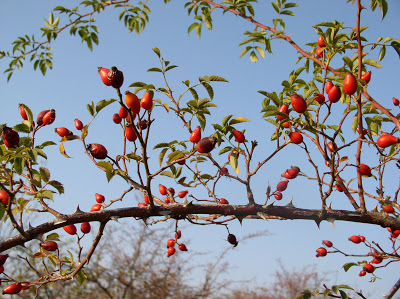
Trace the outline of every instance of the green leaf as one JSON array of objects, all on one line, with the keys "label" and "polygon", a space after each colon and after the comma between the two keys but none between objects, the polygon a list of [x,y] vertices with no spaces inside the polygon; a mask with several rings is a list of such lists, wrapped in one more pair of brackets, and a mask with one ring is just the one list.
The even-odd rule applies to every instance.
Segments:
[{"label": "green leaf", "polygon": [[157,54],[156,55],[160,58],[161,58],[161,54],[159,49],[156,47],[151,50],[155,51],[153,52]]},{"label": "green leaf", "polygon": [[167,177],[175,178],[175,176],[169,171],[162,171],[164,172],[160,173],[160,175],[169,176]]},{"label": "green leaf", "polygon": [[50,177],[50,172],[47,168],[41,167],[39,168],[40,172],[40,175],[42,180],[46,183],[49,181]]},{"label": "green leaf", "polygon": [[185,156],[185,154],[180,151],[175,151],[171,152],[168,156],[167,164],[168,164],[176,160]]},{"label": "green leaf", "polygon": [[370,65],[377,68],[382,68],[380,64],[376,61],[371,59],[365,59],[367,60],[363,60],[363,63],[367,65]]},{"label": "green leaf", "polygon": [[346,272],[353,266],[358,266],[358,264],[356,263],[345,263],[347,264],[343,265],[344,271]]},{"label": "green leaf", "polygon": [[142,82],[135,82],[130,85],[128,86],[131,87],[143,87],[147,85],[146,83]]},{"label": "green leaf", "polygon": [[96,111],[97,113],[101,111],[102,109],[116,101],[115,99],[112,99],[108,100],[102,100],[97,103],[96,107]]},{"label": "green leaf", "polygon": [[64,193],[64,188],[61,182],[54,180],[50,181],[49,180],[48,184],[55,188],[58,192],[60,194]]},{"label": "green leaf", "polygon": [[92,117],[94,116],[94,102],[91,102],[93,103],[87,105],[87,109]]},{"label": "green leaf", "polygon": [[49,190],[40,190],[35,196],[35,198],[47,198],[53,200],[53,192]]},{"label": "green leaf", "polygon": [[47,241],[49,240],[56,241],[60,241],[59,236],[57,233],[52,233],[48,235],[47,235],[45,240]]},{"label": "green leaf", "polygon": [[231,166],[236,173],[239,174],[239,170],[237,156],[233,151],[230,155],[229,161]]},{"label": "green leaf", "polygon": [[168,150],[168,148],[164,148],[160,153],[158,159],[159,157],[159,164],[161,167],[163,160],[163,159],[165,155]]},{"label": "green leaf", "polygon": [[125,157],[129,159],[133,159],[137,161],[142,161],[142,157],[141,157],[138,155],[131,153],[127,154],[123,157]]},{"label": "green leaf", "polygon": [[16,157],[14,160],[14,170],[15,170],[17,174],[21,175],[23,171],[24,167],[24,159],[23,159],[20,157]]},{"label": "green leaf", "polygon": [[30,126],[29,126],[25,124],[18,124],[13,127],[13,130],[17,132],[29,133],[31,131]]},{"label": "green leaf", "polygon": [[342,299],[348,299],[349,297],[348,296],[344,291],[340,290],[339,291]]},{"label": "green leaf", "polygon": [[167,143],[163,142],[165,143],[160,143],[153,147],[155,148],[152,149],[164,148],[165,147],[169,147],[169,143]]},{"label": "green leaf", "polygon": [[214,95],[214,93],[213,89],[211,85],[205,82],[203,82],[201,83],[206,90],[210,98],[213,99]]},{"label": "green leaf", "polygon": [[246,119],[248,118],[242,117],[238,116],[240,117],[236,117],[232,119],[231,120],[229,123],[229,125],[232,125],[245,122],[250,122],[250,120]]},{"label": "green leaf", "polygon": [[391,45],[395,51],[396,51],[400,58],[400,42],[396,41],[392,41],[391,44]]},{"label": "green leaf", "polygon": [[222,77],[213,75],[212,76],[208,76],[209,81],[213,81],[224,82],[229,82],[229,81]]},{"label": "green leaf", "polygon": [[224,118],[222,121],[222,125],[225,127],[227,124],[229,120],[233,115],[229,115],[225,117]]},{"label": "green leaf", "polygon": [[0,221],[2,219],[5,213],[5,209],[4,209],[3,205],[0,205]]},{"label": "green leaf", "polygon": [[87,276],[85,272],[82,269],[78,271],[75,276],[78,282],[81,284],[87,279]]},{"label": "green leaf", "polygon": [[111,163],[107,161],[101,161],[95,164],[98,165],[96,166],[103,167],[105,169],[106,175],[107,180],[110,181],[114,175],[113,171],[113,167]]},{"label": "green leaf", "polygon": [[354,133],[355,133],[359,124],[357,115],[355,115],[354,119],[353,117],[352,125],[352,129]]},{"label": "green leaf", "polygon": [[65,150],[63,142],[61,142],[59,148],[60,153],[67,158],[71,158],[72,157],[68,156]]},{"label": "green leaf", "polygon": [[159,68],[154,67],[149,69],[148,68],[147,72],[158,72],[162,73],[163,71]]},{"label": "green leaf", "polygon": [[250,60],[253,62],[257,62],[259,60],[255,52],[253,50],[250,54]]}]

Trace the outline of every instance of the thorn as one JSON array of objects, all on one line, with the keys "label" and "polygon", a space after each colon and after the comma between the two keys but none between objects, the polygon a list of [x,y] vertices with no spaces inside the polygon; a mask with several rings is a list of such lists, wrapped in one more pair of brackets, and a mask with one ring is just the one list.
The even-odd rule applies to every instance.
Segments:
[{"label": "thorn", "polygon": [[172,212],[168,210],[164,211],[160,211],[159,214],[163,216],[167,216]]},{"label": "thorn", "polygon": [[242,221],[244,217],[240,216],[236,216],[236,220],[237,218],[240,223],[242,226]]},{"label": "thorn", "polygon": [[334,228],[335,228],[334,223],[335,219],[333,218],[330,218],[326,219],[333,227]]},{"label": "thorn", "polygon": [[79,204],[76,209],[73,213],[73,215],[84,213],[80,210],[79,206]]},{"label": "thorn", "polygon": [[116,221],[118,223],[119,223],[119,219],[118,221],[119,217],[115,216],[111,216],[113,217],[110,217],[110,219]]},{"label": "thorn", "polygon": [[142,220],[146,226],[147,227],[148,227],[147,220],[149,218],[145,217],[147,218],[144,217],[140,219],[142,219]]},{"label": "thorn", "polygon": [[321,220],[317,219],[319,220],[314,220],[318,228],[320,228],[320,226]]},{"label": "thorn", "polygon": [[332,202],[330,202],[329,207],[328,205],[327,210],[332,210],[331,206]]},{"label": "thorn", "polygon": [[295,208],[295,207],[292,202],[293,202],[293,196],[290,201],[284,206],[288,207]]},{"label": "thorn", "polygon": [[63,223],[67,222],[66,221],[65,219],[56,218],[54,223],[55,225]]},{"label": "thorn", "polygon": [[257,215],[263,219],[266,220],[268,220],[267,216],[269,216],[267,214],[260,212],[258,212]]},{"label": "thorn", "polygon": [[370,211],[373,212],[378,212],[378,204]]},{"label": "thorn", "polygon": [[272,203],[262,206],[263,208],[267,208],[271,206],[272,207],[275,202],[272,202]]},{"label": "thorn", "polygon": [[32,227],[30,222],[29,221],[28,226],[29,230],[33,229],[33,227]]}]

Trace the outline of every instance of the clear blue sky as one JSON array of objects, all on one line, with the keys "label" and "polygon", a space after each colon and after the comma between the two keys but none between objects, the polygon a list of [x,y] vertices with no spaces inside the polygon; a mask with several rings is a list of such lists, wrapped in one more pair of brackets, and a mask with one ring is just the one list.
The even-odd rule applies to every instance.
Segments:
[{"label": "clear blue sky", "polygon": [[[228,79],[229,83],[214,84],[216,107],[208,123],[220,123],[224,116],[232,114],[250,119],[251,123],[237,125],[238,129],[246,129],[247,140],[258,140],[260,144],[256,152],[255,161],[260,161],[273,147],[269,141],[274,127],[260,118],[262,96],[256,90],[280,91],[282,81],[287,79],[290,71],[298,67],[295,63],[297,56],[295,50],[282,41],[272,42],[274,55],[267,55],[265,60],[255,64],[246,57],[239,59],[239,44],[243,37],[242,32],[255,29],[237,17],[215,13],[213,31],[203,30],[203,37],[199,40],[194,33],[186,34],[192,18],[183,10],[183,1],[174,1],[166,6],[158,0],[157,4],[149,3],[152,12],[149,25],[140,36],[127,32],[114,9],[96,17],[100,31],[100,44],[91,52],[78,39],[65,35],[59,37],[54,44],[54,69],[44,77],[27,62],[23,70],[15,73],[8,84],[5,77],[0,78],[1,123],[15,124],[20,121],[18,103],[29,105],[35,115],[42,110],[53,108],[58,112],[54,127],[67,127],[73,130],[73,120],[77,117],[85,123],[90,120],[85,104],[116,97],[115,91],[102,85],[97,73],[97,66],[110,67],[114,65],[124,72],[125,80],[122,90],[126,90],[130,83],[140,81],[162,85],[160,74],[146,72],[150,67],[159,66],[158,59],[151,49],[158,46],[164,58],[179,66],[168,73],[169,83],[177,96],[184,90],[183,81],[188,79],[194,83],[200,75],[219,75]],[[368,293],[375,298],[386,292],[397,280],[400,267],[394,264],[376,273],[379,278],[374,284],[368,283],[368,277],[358,278],[359,267],[346,273],[340,268],[344,263],[357,260],[343,257],[337,254],[315,259],[315,250],[325,238],[347,252],[355,252],[363,246],[350,244],[346,239],[352,234],[364,234],[366,238],[388,246],[386,230],[375,226],[336,222],[335,229],[327,222],[322,223],[320,229],[311,221],[261,221],[247,220],[240,226],[237,222],[230,224],[230,230],[239,237],[267,229],[271,235],[241,244],[228,255],[233,268],[230,278],[240,280],[254,279],[255,283],[264,284],[273,279],[272,275],[280,258],[287,267],[316,264],[320,271],[332,273],[331,283],[347,283]],[[54,206],[72,213],[77,204],[86,212],[94,204],[94,192],[104,194],[107,199],[118,198],[127,187],[120,179],[107,184],[105,176],[91,165],[78,142],[69,142],[65,149],[72,159],[62,157],[56,146],[49,150],[49,160],[43,163],[50,169],[53,178],[65,183],[66,193],[54,202]],[[0,14],[0,48],[8,50],[16,37],[26,34],[40,36],[39,28],[44,26],[43,19],[48,17],[51,8],[77,1],[14,1],[3,2]],[[295,11],[297,17],[286,17],[286,34],[292,34],[293,40],[306,49],[305,44],[318,39],[312,26],[320,22],[338,20],[351,27],[355,25],[355,7],[340,1],[315,1],[303,1]],[[296,145],[291,145],[267,165],[252,182],[257,202],[263,203],[268,181],[274,187],[283,171],[292,165],[297,165],[305,172],[311,174],[312,168],[305,162],[306,157]],[[391,97],[400,97],[397,84],[398,80],[399,59],[393,50],[388,49],[386,59],[381,62],[383,69],[372,69],[372,83],[368,88],[369,93],[385,106],[391,107]],[[104,109],[91,127],[87,141],[104,143],[112,155],[117,155],[121,142],[121,133],[110,118],[119,108],[116,103]],[[364,33],[372,43],[380,36],[399,39],[400,5],[397,1],[389,1],[390,10],[384,22],[380,21],[380,13],[363,12],[363,19],[372,27]],[[225,228],[188,226],[183,233],[191,238],[190,247],[202,251],[213,251],[216,255],[227,246]],[[293,196],[295,206],[307,208],[320,208],[320,200],[314,184],[301,177],[290,183],[284,194],[283,205]],[[160,110],[154,113],[156,120],[152,144],[180,138],[186,133],[173,117]],[[236,204],[245,203],[245,190],[226,178],[217,190],[218,195]],[[269,26],[275,15],[268,1],[257,12],[255,19]],[[398,185],[398,173],[390,168],[384,188],[391,196]],[[331,196],[332,208],[350,208],[342,193]],[[40,130],[39,140],[60,140],[51,127]],[[164,177],[154,181],[154,187],[161,183],[182,190]],[[377,165],[376,156],[365,147],[365,157]],[[135,195],[131,195],[121,206],[136,205]],[[368,179],[367,191],[375,192],[375,180]],[[154,151],[152,160],[156,169],[158,152]],[[204,135],[213,133],[212,126],[207,126]],[[204,191],[191,191],[198,196],[206,196]],[[367,208],[372,208],[376,203],[367,200]],[[8,65],[0,60],[0,67],[3,71]],[[347,154],[354,164],[354,151]],[[225,161],[226,154],[217,160]],[[370,58],[377,58],[376,52]],[[354,138],[349,131],[348,138]]]}]

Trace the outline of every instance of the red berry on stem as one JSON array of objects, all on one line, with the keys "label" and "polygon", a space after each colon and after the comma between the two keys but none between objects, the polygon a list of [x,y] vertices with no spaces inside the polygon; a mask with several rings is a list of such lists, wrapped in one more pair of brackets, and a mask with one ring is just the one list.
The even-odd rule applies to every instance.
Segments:
[{"label": "red berry on stem", "polygon": [[245,137],[243,133],[237,130],[233,130],[232,133],[235,138],[235,140],[239,143],[243,143],[245,141]]},{"label": "red berry on stem", "polygon": [[44,110],[40,112],[37,117],[37,121],[36,122],[38,126],[44,125],[43,124],[43,119],[44,115],[50,111],[51,110]]},{"label": "red berry on stem", "polygon": [[178,196],[179,198],[183,198],[187,195],[188,191],[186,190],[184,191],[180,191],[178,194]]},{"label": "red berry on stem", "polygon": [[9,202],[9,195],[6,191],[2,190],[0,190],[0,199],[3,204],[3,205],[7,206]]},{"label": "red berry on stem", "polygon": [[[362,75],[362,81],[363,79],[366,83],[367,85],[370,81],[371,77],[371,72],[368,72]],[[363,85],[365,85],[364,82]]]},{"label": "red berry on stem", "polygon": [[322,257],[327,255],[327,251],[326,248],[322,247],[321,247],[316,250],[317,254],[316,256],[319,257],[321,256]]},{"label": "red berry on stem", "polygon": [[71,235],[75,235],[77,231],[77,230],[74,224],[72,224],[70,225],[64,226],[63,228],[67,233]]},{"label": "red berry on stem", "polygon": [[128,113],[122,105],[119,110],[119,111],[118,115],[122,118],[126,118],[128,115]]},{"label": "red berry on stem", "polygon": [[153,106],[152,95],[148,90],[143,96],[140,103],[141,107],[146,110],[150,110]]},{"label": "red berry on stem", "polygon": [[382,148],[385,148],[390,146],[399,142],[399,139],[396,137],[392,135],[388,134],[383,134],[382,132],[382,135],[378,138],[377,143],[378,146]]},{"label": "red berry on stem", "polygon": [[304,113],[307,109],[307,102],[304,100],[305,99],[296,93],[293,93],[291,97],[291,101],[293,109],[297,112],[300,113]]},{"label": "red berry on stem", "polygon": [[112,117],[113,122],[117,124],[120,124],[122,120],[122,119],[119,115],[118,113],[114,113]]},{"label": "red berry on stem", "polygon": [[360,164],[357,170],[357,172],[361,174],[361,175],[368,176],[368,177],[372,176],[371,170],[369,166],[365,164]]},{"label": "red berry on stem", "polygon": [[389,205],[382,205],[382,210],[387,213],[394,213],[394,211],[395,211],[393,206]]},{"label": "red berry on stem", "polygon": [[6,261],[9,256],[8,254],[4,254],[0,255],[0,266],[3,266],[4,265]]},{"label": "red berry on stem", "polygon": [[323,36],[319,35],[318,42],[318,46],[323,47],[325,47],[324,39]]},{"label": "red berry on stem", "polygon": [[286,118],[288,118],[289,110],[289,106],[285,104],[284,104],[278,109],[278,113],[279,112],[283,113],[287,115],[286,117],[280,116],[282,115],[277,115],[277,119],[281,121],[282,120]]},{"label": "red berry on stem", "polygon": [[297,144],[299,144],[303,142],[303,137],[301,133],[297,132],[291,132],[289,135],[290,140],[294,143]]},{"label": "red berry on stem", "polygon": [[281,192],[285,191],[287,187],[289,181],[287,180],[283,181],[282,181],[278,183],[276,189]]},{"label": "red berry on stem", "polygon": [[175,240],[173,239],[169,239],[167,242],[167,247],[173,247],[175,244]]},{"label": "red berry on stem", "polygon": [[357,80],[353,74],[352,73],[348,73],[345,77],[344,81],[343,82],[343,91],[348,95],[353,95],[357,90],[358,85]]},{"label": "red berry on stem", "polygon": [[72,134],[73,133],[66,128],[64,127],[58,127],[60,128],[56,128],[55,131],[60,137],[63,137],[68,136]]},{"label": "red berry on stem", "polygon": [[360,276],[365,276],[366,275],[366,271],[362,270],[361,272],[360,270],[359,276],[362,277]]},{"label": "red berry on stem", "polygon": [[276,192],[274,196],[274,197],[276,200],[280,200],[284,197],[283,196],[281,192]]},{"label": "red berry on stem", "polygon": [[134,94],[128,91],[126,91],[125,94],[125,102],[128,108],[135,114],[139,114],[141,107],[139,98]]},{"label": "red berry on stem", "polygon": [[20,138],[18,133],[11,128],[4,126],[3,128],[2,137],[4,145],[8,148],[13,148],[19,145]]},{"label": "red berry on stem", "polygon": [[335,85],[333,85],[332,88],[331,87],[328,94],[328,98],[330,102],[335,103],[339,101],[341,97],[341,91],[339,87]]},{"label": "red berry on stem", "polygon": [[133,127],[130,125],[125,128],[125,133],[126,139],[132,142],[134,142],[137,138],[137,136],[135,132]]},{"label": "red berry on stem", "polygon": [[99,211],[102,209],[102,205],[100,204],[94,204],[91,209],[90,211],[92,212]]},{"label": "red berry on stem", "polygon": [[182,238],[181,237],[181,232],[179,229],[175,234],[175,238],[178,239]]},{"label": "red berry on stem", "polygon": [[174,247],[169,247],[167,252],[167,256],[169,257],[173,255],[174,253],[175,255],[175,251],[176,251]]},{"label": "red berry on stem", "polygon": [[375,269],[375,267],[373,265],[369,264],[365,264],[363,268],[363,270],[364,270],[369,273],[373,273]]},{"label": "red berry on stem", "polygon": [[328,240],[324,240],[323,243],[324,245],[328,247],[332,247],[333,246],[332,242]]},{"label": "red berry on stem", "polygon": [[328,94],[330,90],[334,85],[331,81],[327,81],[325,87],[325,92]]},{"label": "red berry on stem", "polygon": [[83,124],[80,120],[76,118],[74,121],[75,126],[77,130],[82,130],[83,126]]},{"label": "red berry on stem", "polygon": [[206,137],[204,138],[203,138],[197,143],[196,148],[199,153],[207,153],[211,152],[214,148],[216,144],[217,140],[215,137]]},{"label": "red berry on stem", "polygon": [[222,167],[220,171],[220,175],[222,176],[226,176],[224,175],[229,173],[227,168],[226,167]]},{"label": "red berry on stem", "polygon": [[19,283],[13,283],[9,285],[5,288],[3,290],[3,294],[17,294],[22,290],[22,286],[21,283],[17,282]]},{"label": "red berry on stem", "polygon": [[102,195],[97,193],[96,192],[95,197],[96,202],[101,203],[103,203],[105,201],[105,197]]},{"label": "red berry on stem", "polygon": [[91,226],[89,222],[83,222],[81,225],[80,230],[81,228],[82,233],[86,234],[90,233],[91,229]]},{"label": "red berry on stem", "polygon": [[235,235],[231,234],[228,234],[227,240],[230,244],[234,245],[235,248],[238,244],[237,240]]},{"label": "red berry on stem", "polygon": [[159,191],[161,195],[166,195],[167,193],[167,188],[163,185],[160,184],[159,187]]},{"label": "red berry on stem", "polygon": [[219,200],[219,204],[229,204],[229,202],[224,198],[220,198]]},{"label": "red berry on stem", "polygon": [[193,143],[198,143],[200,141],[201,137],[201,129],[202,128],[198,127],[197,128],[193,130],[190,136],[190,141]]},{"label": "red berry on stem", "polygon": [[111,86],[111,84],[108,79],[108,77],[107,77],[110,70],[106,68],[98,67],[98,72],[103,83],[107,86]]},{"label": "red berry on stem", "polygon": [[120,88],[122,85],[124,80],[123,73],[114,66],[113,65],[107,75],[107,78],[111,86],[115,88]]},{"label": "red berry on stem", "polygon": [[178,247],[179,249],[179,250],[183,251],[187,251],[187,249],[185,245],[186,244],[181,243],[181,245],[180,243]]},{"label": "red berry on stem", "polygon": [[146,204],[150,204],[149,196],[146,194],[144,196],[144,200]]},{"label": "red berry on stem", "polygon": [[46,241],[40,244],[40,245],[44,250],[49,251],[56,251],[58,248],[58,246],[56,242],[49,240],[50,241]]},{"label": "red berry on stem", "polygon": [[315,99],[321,106],[325,101],[325,96],[323,94],[319,93],[315,93],[314,96],[316,97]]},{"label": "red berry on stem", "polygon": [[348,240],[353,242],[354,243],[358,244],[362,242],[361,238],[358,236],[354,235],[350,237],[349,238]]},{"label": "red berry on stem", "polygon": [[316,54],[318,58],[322,58],[323,56],[324,51],[319,45],[316,49]]},{"label": "red berry on stem", "polygon": [[106,148],[103,145],[99,144],[89,144],[87,147],[87,148],[93,157],[97,159],[102,160],[106,158],[108,153]]},{"label": "red berry on stem", "polygon": [[19,108],[21,117],[25,120],[28,120],[28,118],[27,114],[25,110],[25,106],[24,108],[23,104],[19,104]]},{"label": "red berry on stem", "polygon": [[49,125],[53,123],[55,119],[56,115],[55,111],[56,110],[52,109],[49,111],[44,115],[42,121],[43,119],[43,124],[45,125]]},{"label": "red berry on stem", "polygon": [[393,97],[392,102],[393,100],[393,104],[396,106],[399,106],[400,102],[397,98]]},{"label": "red berry on stem", "polygon": [[167,189],[171,194],[173,197],[175,195],[175,191],[174,188],[171,187]]}]

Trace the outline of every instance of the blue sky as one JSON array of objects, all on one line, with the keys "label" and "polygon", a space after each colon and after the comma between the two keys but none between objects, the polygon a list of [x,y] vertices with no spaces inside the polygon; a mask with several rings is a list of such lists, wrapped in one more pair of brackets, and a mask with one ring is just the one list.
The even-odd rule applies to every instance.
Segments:
[{"label": "blue sky", "polygon": [[[91,53],[77,37],[60,36],[53,45],[54,52],[54,69],[44,77],[27,62],[23,70],[15,73],[8,84],[5,77],[0,78],[1,123],[15,124],[20,121],[18,103],[29,105],[35,115],[42,110],[52,108],[58,112],[54,127],[67,127],[73,130],[73,121],[76,117],[87,123],[90,119],[85,104],[116,97],[115,90],[104,86],[97,74],[97,66],[110,67],[114,65],[124,72],[125,80],[122,90],[126,90],[130,83],[140,81],[161,85],[163,81],[159,74],[145,71],[160,64],[151,48],[158,47],[164,58],[179,66],[168,73],[169,83],[176,96],[184,90],[183,80],[196,81],[199,76],[218,75],[228,79],[229,83],[214,83],[216,109],[212,109],[212,115],[208,123],[220,123],[224,116],[232,114],[250,119],[251,123],[237,125],[238,130],[246,129],[246,139],[259,141],[254,161],[259,161],[274,147],[269,140],[274,128],[262,119],[260,112],[263,98],[256,90],[280,92],[282,81],[287,79],[290,71],[299,67],[295,65],[297,53],[284,41],[273,41],[272,48],[274,54],[255,64],[246,57],[239,58],[240,49],[238,45],[243,38],[242,32],[255,28],[237,17],[216,11],[213,31],[203,30],[203,37],[199,40],[194,33],[187,35],[187,29],[192,20],[183,9],[183,2],[173,1],[169,5],[149,3],[151,9],[150,22],[142,34],[129,33],[118,20],[118,13],[113,9],[96,17],[100,31],[100,44]],[[334,273],[332,283],[347,283],[376,295],[387,291],[398,280],[399,266],[393,265],[376,273],[382,279],[372,284],[368,283],[368,277],[358,278],[359,269],[355,268],[346,273],[340,268],[345,262],[357,261],[337,254],[315,259],[315,250],[325,238],[347,252],[355,252],[363,246],[350,244],[346,239],[352,234],[363,234],[369,239],[388,245],[386,230],[375,226],[335,222],[335,229],[327,222],[322,223],[320,229],[311,221],[261,221],[247,220],[241,226],[235,222],[229,228],[237,237],[267,229],[271,235],[241,244],[229,254],[229,262],[235,267],[229,277],[239,280],[254,278],[257,283],[264,284],[271,279],[279,258],[288,266],[316,265],[319,270]],[[49,160],[44,163],[50,170],[54,179],[60,179],[65,185],[66,193],[54,202],[54,206],[72,213],[77,204],[86,212],[94,202],[94,193],[102,193],[109,199],[117,198],[128,187],[119,179],[107,184],[105,176],[91,165],[78,142],[69,142],[65,149],[72,159],[66,159],[59,154],[57,146],[49,150]],[[318,40],[312,26],[320,22],[338,20],[351,27],[355,25],[355,7],[340,1],[304,1],[294,10],[298,17],[286,17],[286,33],[304,49],[310,49],[304,44]],[[16,0],[3,3],[0,15],[0,48],[8,50],[16,37],[26,34],[40,36],[39,28],[44,26],[43,19],[48,17],[50,8],[72,2],[58,1],[45,1],[37,2]],[[268,181],[274,187],[284,169],[297,164],[304,172],[311,171],[310,165],[305,163],[306,157],[295,145],[290,145],[260,171],[252,183],[257,203],[263,203]],[[391,97],[400,97],[397,84],[399,58],[394,51],[388,49],[386,59],[381,62],[382,69],[372,69],[372,83],[368,87],[369,93],[385,106],[392,108]],[[103,110],[90,128],[88,142],[104,143],[112,154],[116,155],[121,147],[121,132],[111,119],[112,114],[118,111],[118,105],[114,104]],[[370,27],[365,34],[372,43],[380,36],[399,38],[400,20],[396,17],[400,11],[400,3],[389,0],[389,11],[384,23],[380,18],[380,13],[367,11],[362,16]],[[191,238],[190,246],[201,251],[215,251],[215,256],[227,246],[225,228],[211,226],[203,227],[187,226],[184,233]],[[301,177],[290,183],[284,194],[283,205],[293,196],[296,207],[319,208],[319,197],[314,184]],[[188,135],[175,119],[161,110],[154,112],[155,122],[151,145]],[[245,190],[233,181],[226,179],[217,189],[218,195],[236,204],[245,203]],[[275,15],[269,2],[263,2],[254,19],[269,26]],[[388,169],[385,190],[391,196],[398,185],[398,174],[393,167]],[[342,194],[334,194],[331,198],[333,208],[351,208]],[[38,136],[39,140],[60,140],[51,128],[43,128]],[[377,165],[376,155],[365,146],[365,157]],[[161,183],[182,190],[166,178],[158,178],[153,185]],[[131,196],[117,207],[137,204],[135,196]],[[372,193],[375,188],[373,179],[367,179],[366,189]],[[209,124],[202,136],[213,134],[213,129]],[[152,158],[156,169],[158,152],[154,151]],[[203,191],[196,190],[196,196],[207,196]],[[348,138],[353,138],[349,123],[345,123],[349,129]],[[367,209],[375,205],[373,201],[367,201]],[[1,70],[7,67],[4,61],[0,61]],[[347,154],[354,161],[354,151]],[[223,162],[225,155],[216,159]],[[370,58],[377,58],[377,51]],[[200,96],[207,97],[203,90]],[[385,130],[392,130],[388,124]]]}]

